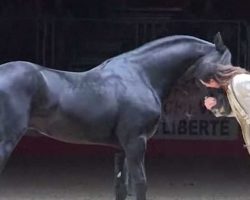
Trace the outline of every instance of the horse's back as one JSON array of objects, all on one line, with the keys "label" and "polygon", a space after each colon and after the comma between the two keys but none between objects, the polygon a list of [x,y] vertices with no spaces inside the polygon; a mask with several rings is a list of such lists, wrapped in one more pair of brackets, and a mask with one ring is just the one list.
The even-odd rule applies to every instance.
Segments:
[{"label": "horse's back", "polygon": [[38,66],[32,63],[20,61],[15,61],[17,62],[11,62],[0,65],[0,89],[5,90],[9,90],[16,91],[20,88],[24,88],[25,87],[28,89],[32,90],[32,88],[37,80],[36,80],[38,72]]}]

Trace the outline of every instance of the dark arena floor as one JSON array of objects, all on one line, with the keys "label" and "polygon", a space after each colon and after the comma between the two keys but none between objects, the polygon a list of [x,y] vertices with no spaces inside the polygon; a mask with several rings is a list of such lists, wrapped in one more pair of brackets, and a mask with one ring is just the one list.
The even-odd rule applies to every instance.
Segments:
[{"label": "dark arena floor", "polygon": [[[109,200],[114,199],[113,192],[113,159],[108,158],[66,157],[21,157],[13,156],[10,160],[6,168],[1,176],[0,187],[0,200],[97,200]],[[148,200],[246,200],[250,199],[250,158],[223,157],[223,158],[182,157],[166,158],[148,158],[146,164],[148,179]]]}]

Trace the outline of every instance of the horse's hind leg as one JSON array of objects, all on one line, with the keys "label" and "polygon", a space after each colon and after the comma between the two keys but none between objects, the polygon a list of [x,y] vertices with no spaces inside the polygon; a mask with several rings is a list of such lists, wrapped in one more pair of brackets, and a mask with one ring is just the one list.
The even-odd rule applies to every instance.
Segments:
[{"label": "horse's hind leg", "polygon": [[23,102],[21,97],[16,99],[11,99],[9,95],[4,94],[0,91],[0,172],[3,170],[6,163],[10,155],[14,149],[18,142],[24,134],[27,127],[28,115],[28,110],[29,105],[24,103],[26,102],[24,100]]}]

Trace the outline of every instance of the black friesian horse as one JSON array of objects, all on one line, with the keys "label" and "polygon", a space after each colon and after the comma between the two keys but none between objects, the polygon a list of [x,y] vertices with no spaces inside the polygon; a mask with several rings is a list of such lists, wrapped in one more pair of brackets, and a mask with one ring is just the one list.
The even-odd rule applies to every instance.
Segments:
[{"label": "black friesian horse", "polygon": [[[220,35],[216,35],[215,44],[190,36],[172,36],[156,40],[146,44],[141,47],[108,60],[89,71],[80,73],[60,71],[46,68],[32,63],[19,61],[7,63],[0,65],[0,170],[2,170],[9,156],[27,129],[32,128],[52,138],[66,142],[82,144],[88,143],[117,146],[123,151],[126,159],[127,170],[134,181],[136,200],[146,200],[146,177],[144,167],[144,157],[147,141],[156,131],[162,112],[162,104],[176,80],[192,67],[200,66],[205,61],[230,63],[231,54],[223,44]],[[125,174],[126,170],[119,164],[117,169],[116,200],[124,200],[127,195],[127,191]],[[123,163],[122,159],[118,159],[118,163]]]}]

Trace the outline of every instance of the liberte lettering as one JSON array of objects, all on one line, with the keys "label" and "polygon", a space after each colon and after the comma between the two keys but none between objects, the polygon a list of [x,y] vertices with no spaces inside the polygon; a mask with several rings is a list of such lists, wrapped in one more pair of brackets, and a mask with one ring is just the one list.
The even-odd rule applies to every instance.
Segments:
[{"label": "liberte lettering", "polygon": [[219,120],[192,120],[188,121],[184,120],[180,120],[180,121],[173,122],[168,124],[167,122],[163,122],[163,134],[172,135],[191,135],[196,136],[194,135],[201,136],[228,136],[229,134],[229,121],[227,120],[217,121]]}]

